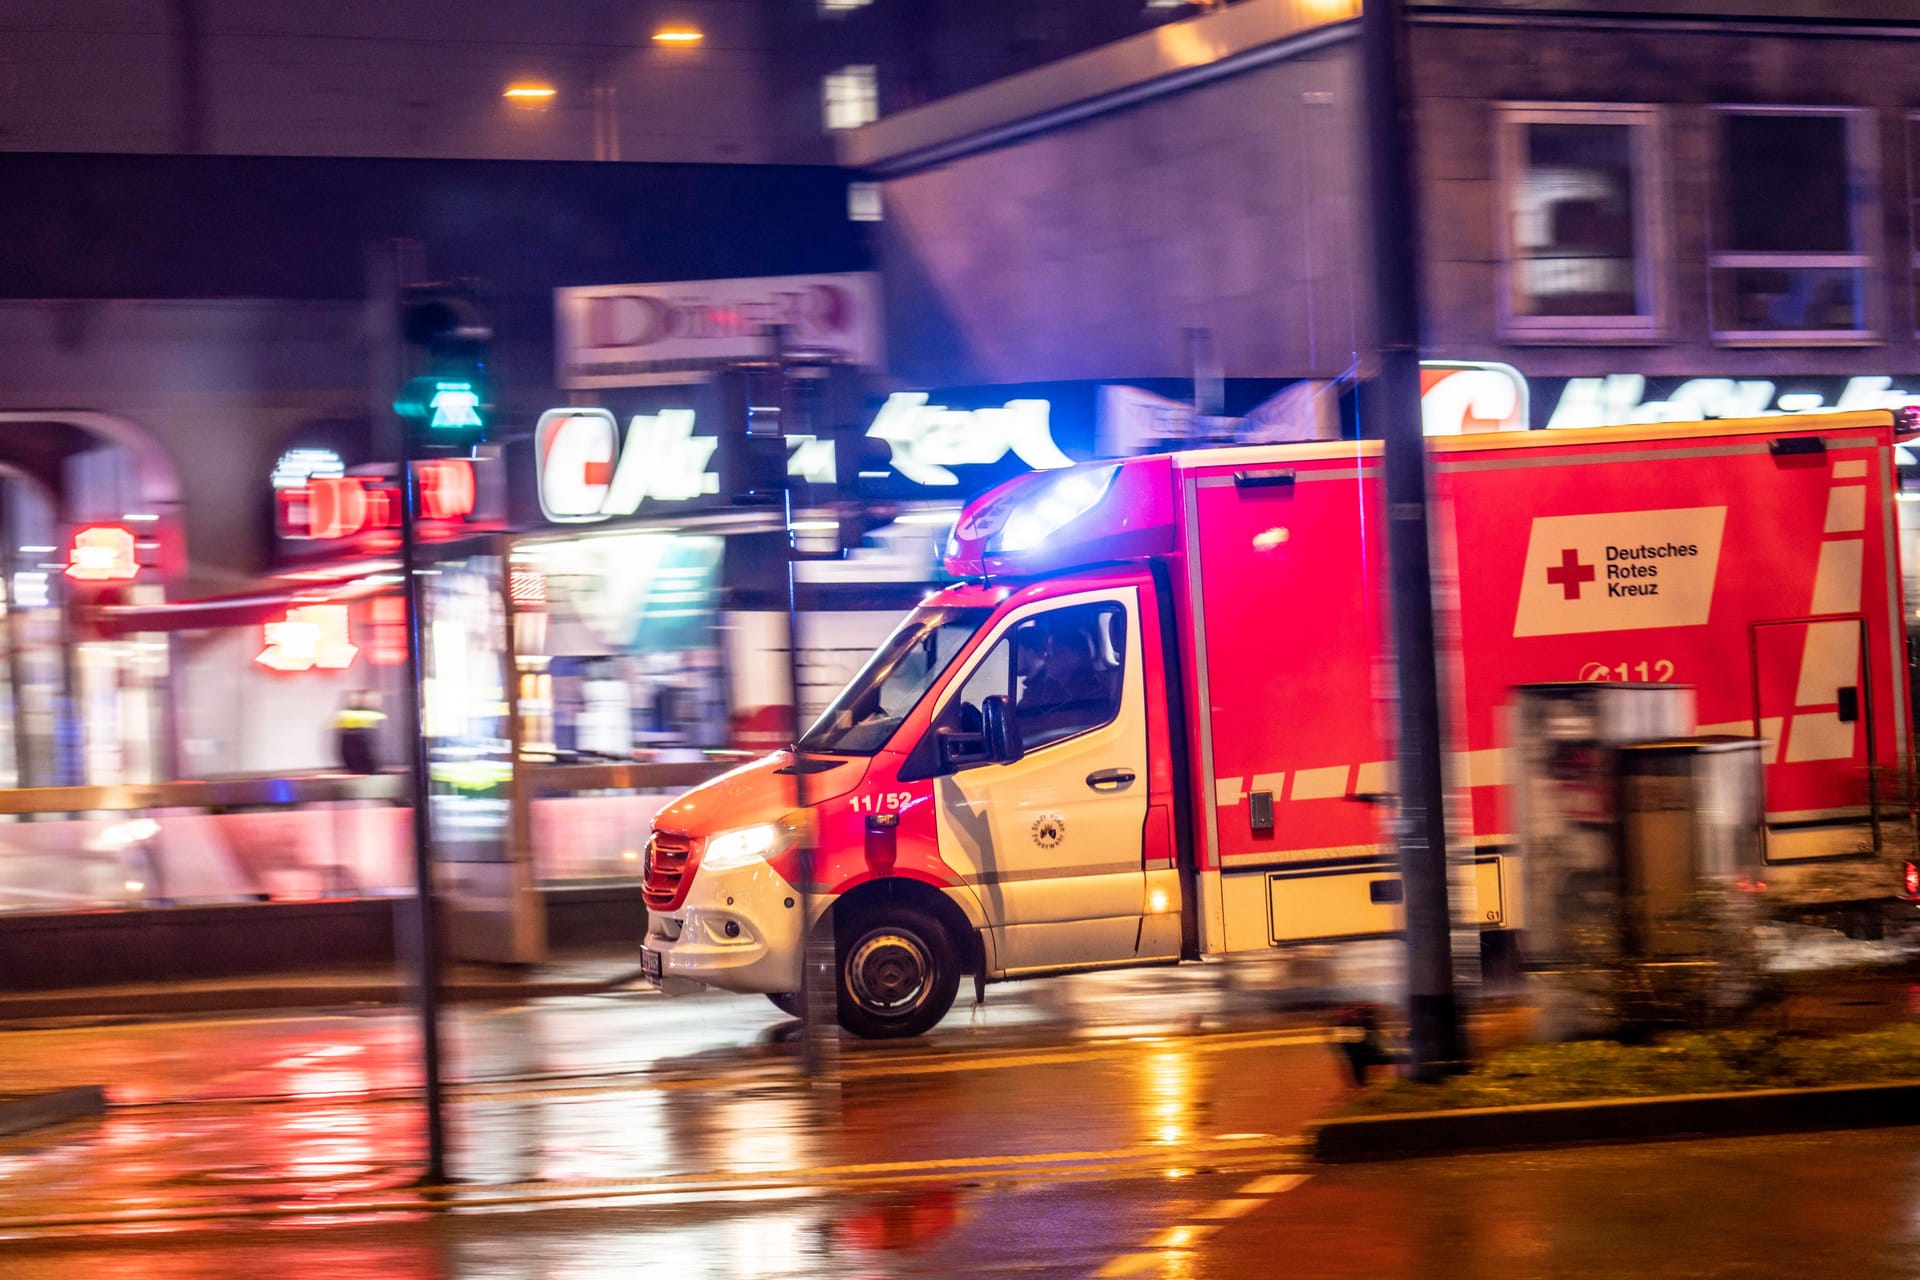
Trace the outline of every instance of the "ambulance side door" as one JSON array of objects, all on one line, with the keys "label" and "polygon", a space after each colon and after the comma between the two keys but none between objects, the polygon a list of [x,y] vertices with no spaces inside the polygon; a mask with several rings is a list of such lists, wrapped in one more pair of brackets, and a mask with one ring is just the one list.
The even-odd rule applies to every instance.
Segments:
[{"label": "ambulance side door", "polygon": [[[992,930],[1000,969],[1008,973],[1098,965],[1136,958],[1146,889],[1142,845],[1148,803],[1147,718],[1142,667],[1141,590],[1120,585],[1032,603],[1008,613],[950,689],[931,730],[939,760],[934,795],[941,858],[976,887]],[[979,758],[976,742],[990,714],[987,699],[996,699],[1020,738],[1021,754],[1009,763]],[[1047,658],[1066,667],[1064,675],[1051,671]]]}]

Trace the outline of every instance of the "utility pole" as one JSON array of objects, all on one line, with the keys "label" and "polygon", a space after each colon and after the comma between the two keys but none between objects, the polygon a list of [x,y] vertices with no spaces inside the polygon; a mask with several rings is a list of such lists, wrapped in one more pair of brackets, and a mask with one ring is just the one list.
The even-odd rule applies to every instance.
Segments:
[{"label": "utility pole", "polygon": [[1447,853],[1424,445],[1420,409],[1420,308],[1411,159],[1407,143],[1403,21],[1400,0],[1365,0],[1362,23],[1378,364],[1367,411],[1383,424],[1390,612],[1398,680],[1396,837],[1404,889],[1410,1050],[1414,1076],[1427,1081],[1457,1070],[1464,1057],[1452,971]]}]

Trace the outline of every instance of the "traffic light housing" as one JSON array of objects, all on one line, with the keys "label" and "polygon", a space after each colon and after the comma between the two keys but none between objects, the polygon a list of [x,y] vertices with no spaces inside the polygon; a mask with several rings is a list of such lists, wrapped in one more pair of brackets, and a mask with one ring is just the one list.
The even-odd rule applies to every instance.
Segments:
[{"label": "traffic light housing", "polygon": [[891,474],[891,446],[885,441],[865,435],[866,421],[859,418],[838,425],[833,432],[836,480],[834,506],[837,529],[837,545],[843,553],[862,547],[869,532],[891,523],[899,515],[899,505],[886,494],[886,480]]},{"label": "traffic light housing", "polygon": [[[716,374],[714,384],[719,406],[721,471],[735,506],[776,505],[791,491],[795,508],[830,511],[836,525],[838,554],[860,547],[870,531],[893,521],[899,511],[888,490],[893,470],[891,445],[866,434],[872,418],[860,369],[838,362],[794,360],[735,365]],[[820,445],[832,453],[832,476],[814,470]]]},{"label": "traffic light housing", "polygon": [[720,468],[735,506],[772,506],[782,504],[788,484],[785,408],[788,399],[784,370],[776,364],[735,366],[716,374],[714,384],[719,401]]},{"label": "traffic light housing", "polygon": [[493,391],[489,374],[492,329],[478,281],[465,279],[405,285],[400,294],[398,331],[410,354],[408,376],[395,402],[395,409],[406,421],[417,448],[423,452],[466,451],[486,438]]}]

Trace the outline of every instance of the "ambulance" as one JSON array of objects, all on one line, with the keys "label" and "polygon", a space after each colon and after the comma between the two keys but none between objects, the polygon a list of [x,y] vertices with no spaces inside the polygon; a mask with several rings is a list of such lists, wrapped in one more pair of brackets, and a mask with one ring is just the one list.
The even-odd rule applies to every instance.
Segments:
[{"label": "ambulance", "polygon": [[[1403,927],[1402,887],[1385,826],[1393,794],[1381,445],[1370,440],[1208,449],[1036,472],[1001,486],[964,508],[945,549],[954,584],[932,594],[901,623],[797,745],[703,785],[659,813],[644,855],[648,974],[767,996],[792,1012],[809,928],[832,929],[841,1025],[863,1037],[916,1036],[947,1013],[963,975],[987,982],[1394,934]],[[1895,447],[1909,420],[1878,412],[1460,436],[1428,441],[1455,861],[1454,911],[1485,930],[1522,930],[1506,724],[1514,686],[1567,681],[1672,682],[1694,690],[1698,732],[1762,738],[1766,878],[1838,902],[1883,903],[1914,891],[1909,668],[1895,527]]]}]

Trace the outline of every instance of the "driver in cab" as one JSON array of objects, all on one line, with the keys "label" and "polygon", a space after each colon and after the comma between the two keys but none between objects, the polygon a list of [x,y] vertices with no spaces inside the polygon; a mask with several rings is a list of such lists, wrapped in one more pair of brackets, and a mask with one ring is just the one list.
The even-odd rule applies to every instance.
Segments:
[{"label": "driver in cab", "polygon": [[1106,686],[1095,666],[1095,639],[1090,626],[1061,622],[1050,625],[1035,622],[1029,635],[1021,635],[1018,656],[1021,686],[1016,710],[1024,738],[1030,742],[1049,741],[1068,736],[1105,719]]}]

